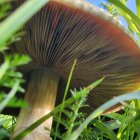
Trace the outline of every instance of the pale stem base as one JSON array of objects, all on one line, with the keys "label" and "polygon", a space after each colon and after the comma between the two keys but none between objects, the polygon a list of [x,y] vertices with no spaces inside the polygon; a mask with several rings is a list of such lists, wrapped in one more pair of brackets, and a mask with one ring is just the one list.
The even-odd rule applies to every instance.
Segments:
[{"label": "pale stem base", "polygon": [[[56,74],[50,71],[42,70],[36,70],[31,74],[31,78],[28,85],[25,97],[25,101],[28,103],[29,107],[26,109],[21,109],[19,117],[17,123],[14,133],[14,136],[18,134],[23,130],[29,126],[43,116],[47,114],[54,109],[57,92],[58,84],[59,80],[59,76]],[[28,135],[23,138],[22,140],[51,140],[50,135],[50,131],[45,130],[45,128],[51,130],[52,123],[52,119],[54,118],[51,117],[35,129]]]}]

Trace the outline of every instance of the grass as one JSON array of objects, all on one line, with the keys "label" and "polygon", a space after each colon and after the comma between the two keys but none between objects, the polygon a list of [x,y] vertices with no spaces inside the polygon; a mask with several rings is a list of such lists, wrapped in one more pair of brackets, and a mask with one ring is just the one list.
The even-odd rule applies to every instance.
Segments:
[{"label": "grass", "polygon": [[[62,104],[56,107],[53,111],[46,115],[41,118],[22,132],[17,136],[12,139],[15,140],[19,140],[26,136],[38,126],[50,117],[53,116],[56,123],[55,127],[53,129],[51,134],[54,139],[71,140],[129,140],[140,140],[140,95],[139,91],[123,95],[117,97],[112,99],[95,110],[89,116],[81,111],[82,108],[87,107],[86,101],[91,89],[95,88],[103,81],[105,77],[99,79],[87,87],[82,87],[79,91],[75,90],[71,90],[71,98],[66,100],[67,91],[68,93],[70,83],[76,62],[75,61],[70,74],[64,96]],[[9,8],[9,1],[0,1],[0,4],[2,4],[4,10],[0,10],[0,16],[1,20],[0,29],[0,51],[4,56],[4,61],[0,67],[0,87],[7,87],[10,89],[7,95],[5,91],[0,90],[0,112],[7,106],[22,106],[22,101],[20,105],[15,103],[17,91],[20,92],[25,92],[21,85],[24,81],[22,77],[22,74],[16,71],[16,67],[23,64],[26,64],[30,59],[26,56],[13,55],[9,56],[5,55],[5,50],[8,49],[8,46],[11,42],[16,40],[17,36],[16,32],[22,27],[24,23],[28,21],[42,6],[48,2],[48,0],[43,0],[41,1],[36,0],[32,1],[28,1],[23,5],[16,11],[11,15],[6,18],[8,14]],[[128,24],[128,29],[130,32],[136,34],[139,38],[140,32],[140,4],[139,0],[136,0],[137,16],[124,5],[126,4],[121,2],[122,1],[107,0],[113,4],[111,6],[116,10],[118,15],[122,15]],[[12,133],[16,122],[14,117],[10,116],[0,115],[0,140],[10,139]],[[120,103],[125,107],[119,112],[108,114],[104,114],[104,111],[117,103]],[[19,17],[23,17],[20,21]],[[65,115],[65,119],[61,117]],[[30,8],[34,6],[36,8]],[[8,104],[10,100],[11,104]],[[13,26],[12,30],[8,30],[12,28]],[[13,37],[15,40],[12,40]]]}]

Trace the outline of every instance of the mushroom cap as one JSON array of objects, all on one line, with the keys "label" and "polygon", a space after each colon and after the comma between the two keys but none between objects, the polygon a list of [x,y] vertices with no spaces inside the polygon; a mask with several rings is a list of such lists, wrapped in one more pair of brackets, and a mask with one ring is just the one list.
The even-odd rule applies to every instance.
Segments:
[{"label": "mushroom cap", "polygon": [[[25,26],[24,29],[26,33],[19,42],[15,43],[13,47],[13,51],[23,54],[28,54],[32,58],[32,62],[27,66],[26,65],[26,69],[30,70],[38,68],[43,68],[50,69],[60,75],[65,82],[67,81],[72,65],[75,59],[77,59],[77,64],[74,71],[72,80],[71,85],[76,88],[83,87],[87,86],[98,79],[105,76],[105,80],[95,89],[89,94],[88,101],[92,109],[94,109],[109,99],[115,96],[137,90],[140,86],[140,50],[138,47],[138,45],[133,38],[123,26],[119,24],[119,22],[109,14],[103,10],[92,5],[86,2],[79,0],[50,0],[50,2],[46,5],[34,16],[33,16]],[[25,1],[23,0],[18,0],[19,3],[15,2],[15,7],[16,7]]]}]

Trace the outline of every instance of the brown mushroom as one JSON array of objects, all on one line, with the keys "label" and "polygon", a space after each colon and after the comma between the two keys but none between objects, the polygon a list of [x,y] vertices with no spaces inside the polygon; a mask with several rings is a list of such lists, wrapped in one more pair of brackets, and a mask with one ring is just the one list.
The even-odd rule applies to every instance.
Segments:
[{"label": "brown mushroom", "polygon": [[[86,86],[90,84],[94,81],[104,76],[107,78],[89,95],[88,101],[91,109],[93,110],[106,101],[115,96],[137,90],[140,85],[140,50],[134,40],[126,30],[110,15],[104,11],[86,2],[79,0],[50,0],[50,2],[46,5],[34,16],[30,20],[25,26],[26,35],[23,36],[21,40],[15,44],[13,50],[16,52],[23,54],[27,54],[32,58],[32,62],[28,65],[26,65],[26,71],[30,71],[31,75],[26,92],[25,100],[29,103],[29,110],[21,109],[21,110],[15,131],[15,135],[30,125],[38,119],[49,112],[54,108],[58,85],[60,79],[61,77],[65,83],[67,81],[71,67],[75,59],[77,59],[77,64],[74,71],[71,85],[77,88]],[[42,124],[32,132],[25,138],[26,140],[30,139],[39,139],[41,140],[49,138],[49,131],[47,135],[45,127],[51,128],[52,122],[52,118]],[[25,0],[19,0],[15,2],[15,7],[20,4]]]}]

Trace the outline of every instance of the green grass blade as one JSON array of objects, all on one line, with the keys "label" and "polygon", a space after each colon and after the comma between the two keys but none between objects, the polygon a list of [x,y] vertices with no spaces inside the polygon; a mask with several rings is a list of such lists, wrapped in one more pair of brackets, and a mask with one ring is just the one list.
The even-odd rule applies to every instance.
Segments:
[{"label": "green grass blade", "polygon": [[121,122],[124,118],[124,116],[120,114],[116,113],[112,112],[114,113],[108,114],[106,114],[104,115],[112,119],[117,120]]},{"label": "green grass blade", "polygon": [[85,88],[90,91],[99,85],[105,78],[105,77],[102,78],[94,82],[90,85],[87,87]]},{"label": "green grass blade", "polygon": [[7,60],[6,58],[4,63],[0,65],[0,80],[1,80],[8,69],[9,67],[9,63],[10,63],[8,59]]},{"label": "green grass blade", "polygon": [[70,70],[70,74],[67,82],[66,89],[65,90],[63,99],[62,104],[63,104],[66,99],[67,94],[70,86],[70,84],[74,70],[74,69],[76,65],[77,60],[74,61],[71,71]]},{"label": "green grass blade", "polygon": [[11,0],[0,0],[0,4],[2,4],[7,3],[13,1]]},{"label": "green grass blade", "polygon": [[140,17],[140,0],[136,0],[136,5],[137,15],[139,19]]},{"label": "green grass blade", "polygon": [[74,61],[71,71],[70,70],[70,74],[67,82],[66,88],[64,94],[63,101],[62,99],[62,104],[58,118],[57,125],[56,124],[56,129],[55,133],[54,140],[56,140],[56,137],[58,132],[59,122],[61,118],[62,111],[64,107],[64,103],[66,99],[66,98],[69,88],[72,77],[74,69],[76,65],[77,60]]},{"label": "green grass blade", "polygon": [[67,140],[76,140],[80,135],[84,129],[91,121],[100,115],[104,112],[109,108],[121,102],[135,99],[140,99],[140,92],[133,92],[135,93],[131,93],[119,96],[112,99],[107,102],[106,103],[102,105],[94,111],[91,113],[83,123],[83,124],[80,125],[72,134]]},{"label": "green grass blade", "polygon": [[29,0],[26,2],[19,8],[14,12],[13,12],[11,16],[10,16],[2,22],[1,21],[0,28],[0,45],[1,47],[4,43],[5,42],[10,38],[12,34],[16,32],[19,28],[31,18],[42,6],[46,4],[49,0]]},{"label": "green grass blade", "polygon": [[135,25],[139,31],[140,33],[140,20],[132,11],[119,1],[117,0],[106,0],[116,6],[117,8],[121,10],[125,13],[130,17],[132,21]]},{"label": "green grass blade", "polygon": [[16,93],[19,87],[20,82],[18,79],[17,81],[12,89],[8,95],[0,104],[0,112],[3,110],[11,99],[13,96],[14,98],[14,96]]},{"label": "green grass blade", "polygon": [[113,131],[102,122],[98,121],[95,121],[94,123],[95,127],[96,127],[103,132],[100,133],[103,133],[107,135],[107,137],[108,135],[111,140],[118,140],[118,139]]}]

